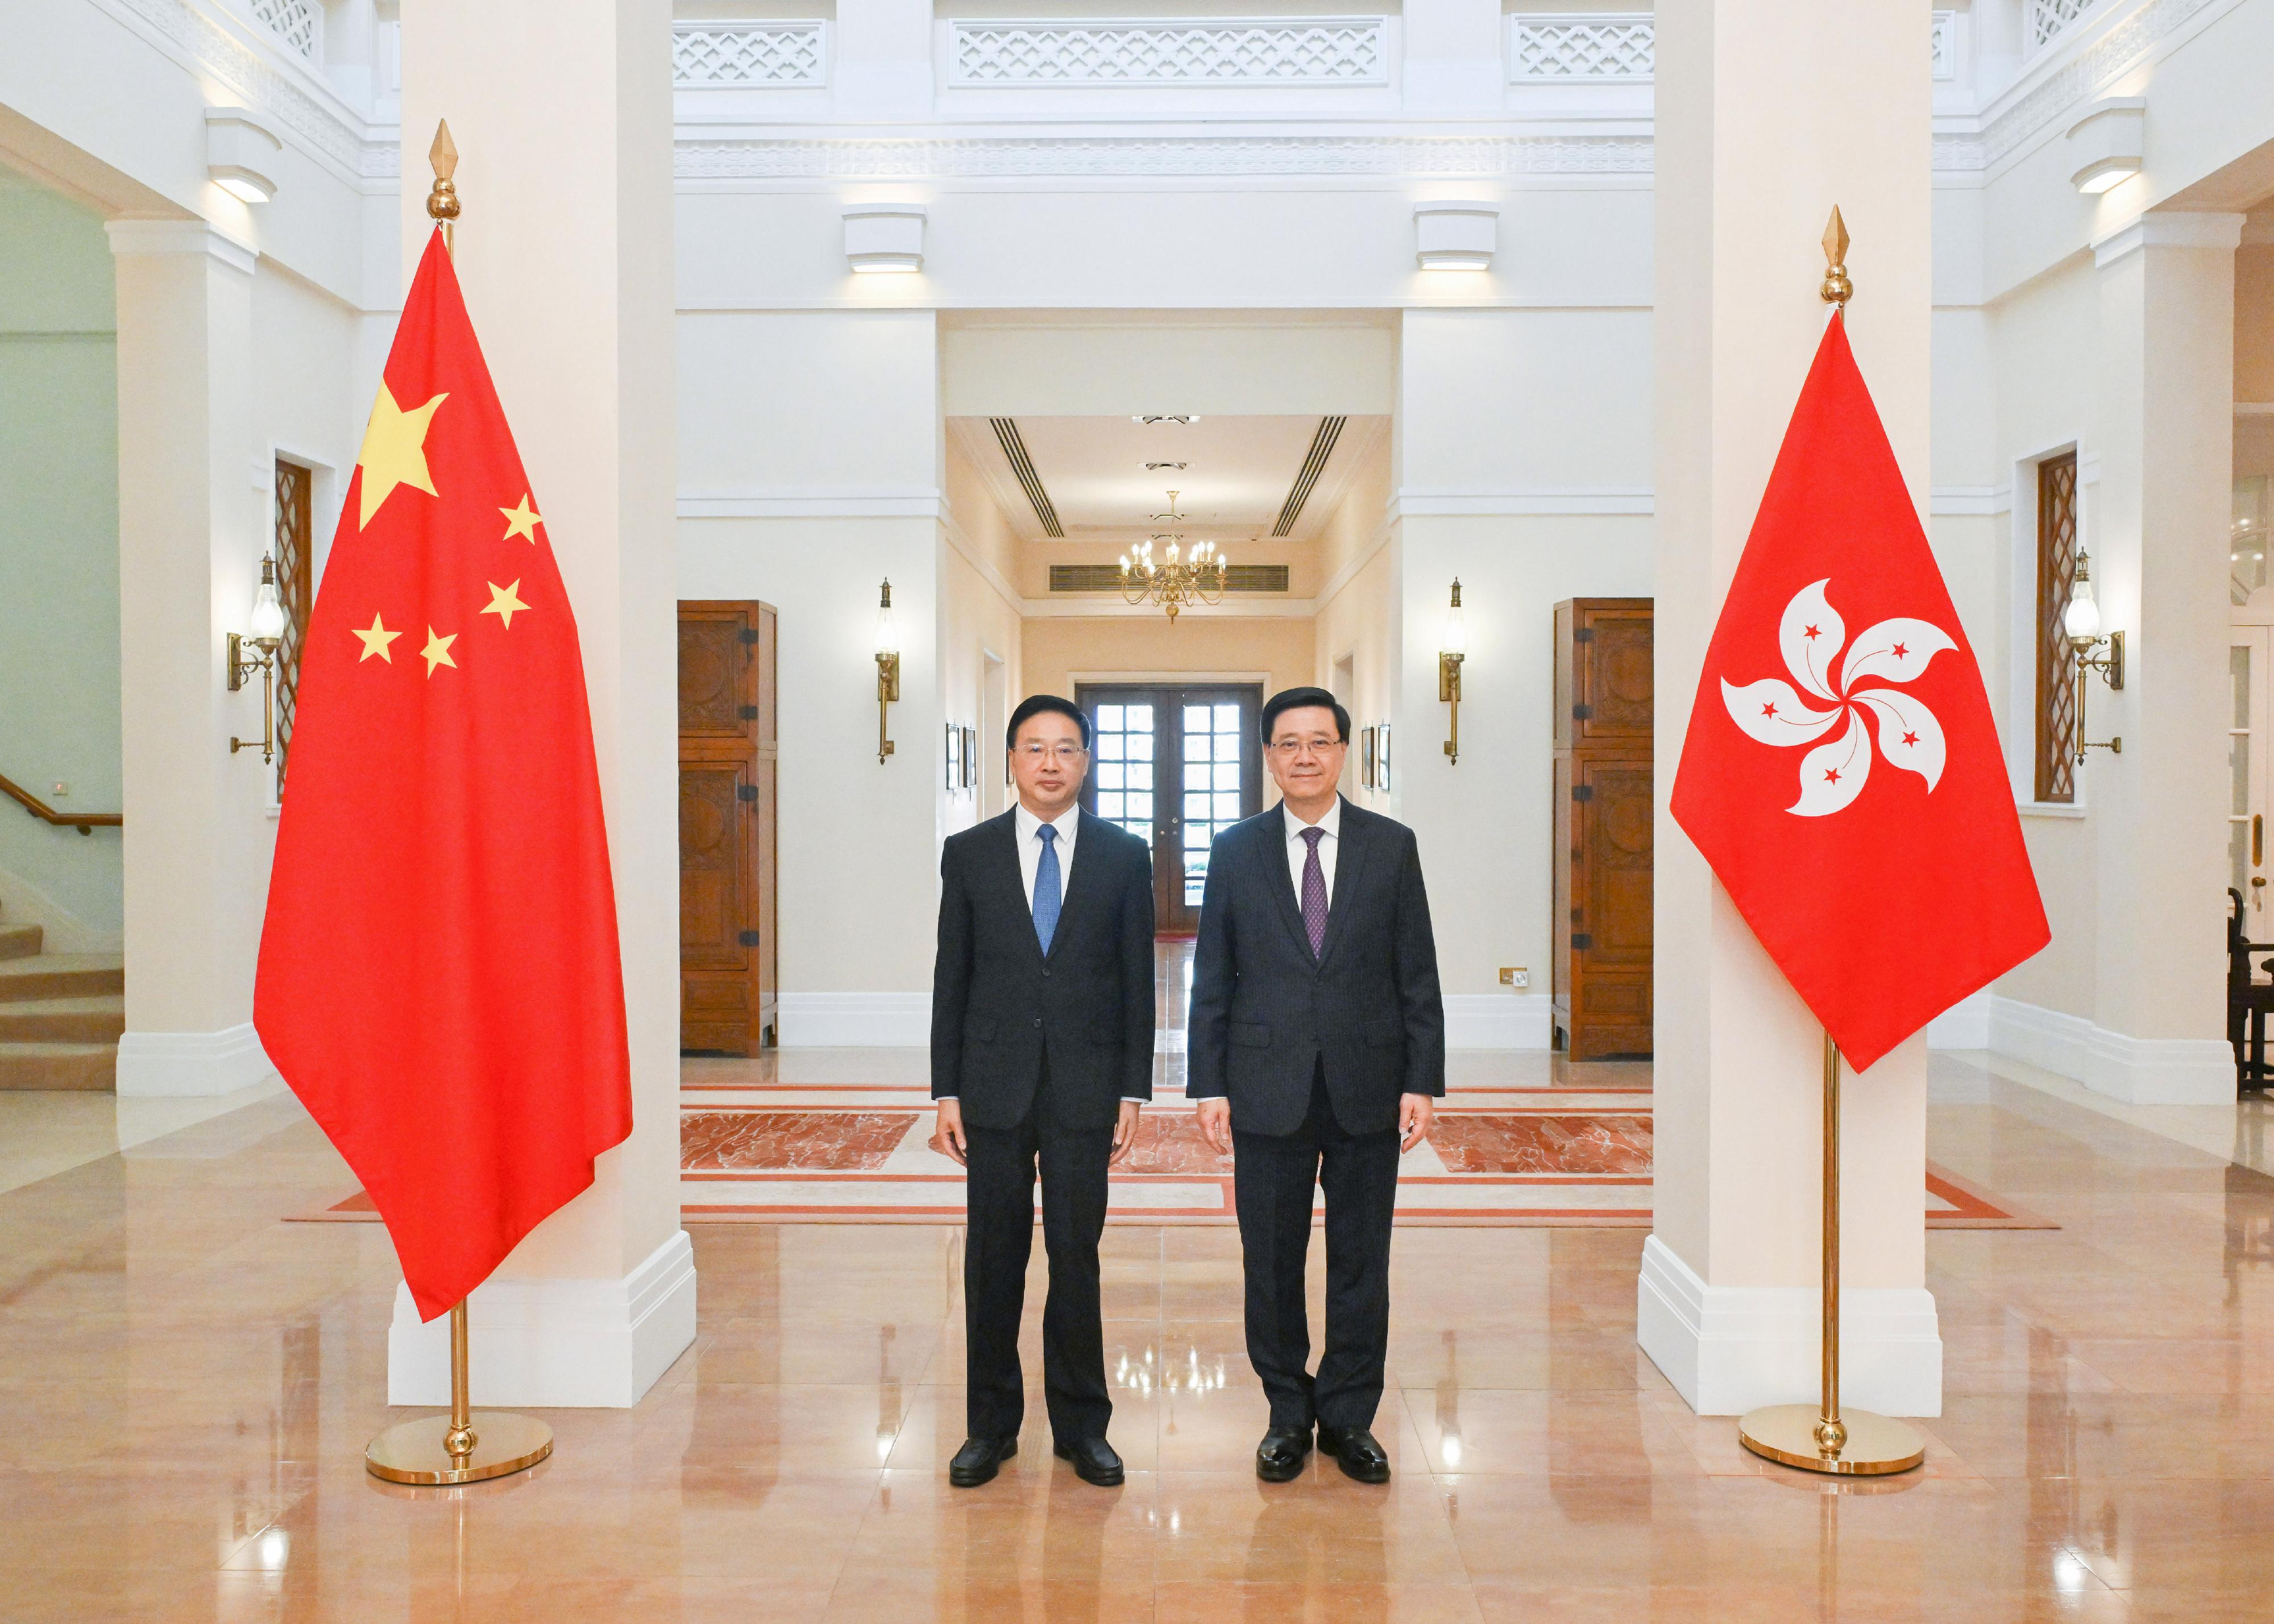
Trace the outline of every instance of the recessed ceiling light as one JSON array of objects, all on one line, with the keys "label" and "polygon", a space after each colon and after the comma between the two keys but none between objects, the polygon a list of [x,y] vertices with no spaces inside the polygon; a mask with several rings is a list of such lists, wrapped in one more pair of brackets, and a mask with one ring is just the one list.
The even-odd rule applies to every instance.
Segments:
[{"label": "recessed ceiling light", "polygon": [[1148,462],[1145,465],[1148,472],[1164,470],[1185,470],[1188,466],[1186,462]]},{"label": "recessed ceiling light", "polygon": [[1133,421],[1144,425],[1160,424],[1163,423],[1183,425],[1197,424],[1201,419],[1196,415],[1177,414],[1156,414],[1152,415],[1133,415]]}]

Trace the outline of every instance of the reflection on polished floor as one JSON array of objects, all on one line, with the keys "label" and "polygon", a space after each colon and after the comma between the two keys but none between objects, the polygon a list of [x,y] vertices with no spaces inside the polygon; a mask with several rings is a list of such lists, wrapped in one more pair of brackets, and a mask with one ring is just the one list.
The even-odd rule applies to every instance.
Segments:
[{"label": "reflection on polished floor", "polygon": [[1237,1236],[1228,1229],[1109,1229],[1104,1295],[1126,1487],[1093,1490],[1050,1458],[1037,1402],[1019,1459],[984,1490],[951,1491],[942,1470],[961,1432],[959,1230],[915,1225],[706,1227],[694,1230],[702,1298],[699,1341],[635,1411],[555,1411],[556,1456],[522,1477],[462,1492],[388,1489],[363,1473],[360,1448],[381,1425],[393,1258],[378,1226],[280,1222],[338,1193],[344,1169],[290,1098],[263,1097],[100,1153],[81,1097],[14,1096],[0,1119],[0,1387],[9,1421],[0,1467],[0,1617],[35,1619],[720,1619],[1334,1620],[2262,1619],[2274,1613],[2274,1196],[2256,1102],[2226,1114],[2233,1158],[2202,1147],[2208,1119],[2098,1108],[2007,1062],[1936,1055],[1930,1154],[2053,1219],[2059,1230],[1933,1232],[1926,1245],[1946,1343],[1948,1402],[1924,1472],[1886,1484],[1831,1486],[1744,1456],[1728,1419],[1695,1419],[1632,1345],[1638,1229],[1407,1229],[1396,1237],[1391,1391],[1377,1425],[1399,1475],[1371,1490],[1327,1470],[1273,1487],[1248,1470],[1262,1406],[1241,1351]]}]

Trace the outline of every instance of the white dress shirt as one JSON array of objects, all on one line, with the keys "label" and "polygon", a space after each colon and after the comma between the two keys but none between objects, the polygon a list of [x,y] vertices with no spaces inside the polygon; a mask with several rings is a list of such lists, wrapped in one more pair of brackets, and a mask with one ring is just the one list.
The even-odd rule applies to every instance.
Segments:
[{"label": "white dress shirt", "polygon": [[[1021,878],[1028,906],[1031,913],[1043,844],[1038,834],[1044,822],[1020,801],[1015,805],[1014,815]],[[1061,906],[1070,878],[1081,813],[1077,803],[1050,823],[1057,831],[1055,843],[1059,868]]]},{"label": "white dress shirt", "polygon": [[1326,831],[1318,843],[1319,859],[1330,906],[1336,875],[1341,799],[1338,795],[1315,825],[1305,823],[1282,803],[1291,876],[1299,908],[1301,901],[1308,848],[1302,832],[1315,826]]},{"label": "white dress shirt", "polygon": [[[1022,883],[1028,906],[1032,910],[1037,874],[1043,846],[1039,832],[1044,822],[1020,801],[1014,806],[1014,823]],[[1080,820],[1080,810],[1078,803],[1049,823],[1057,831],[1056,846],[1060,872],[1061,907],[1066,893]],[[1124,1096],[1124,1100],[1141,1103],[1145,1102],[1133,1096]]]}]

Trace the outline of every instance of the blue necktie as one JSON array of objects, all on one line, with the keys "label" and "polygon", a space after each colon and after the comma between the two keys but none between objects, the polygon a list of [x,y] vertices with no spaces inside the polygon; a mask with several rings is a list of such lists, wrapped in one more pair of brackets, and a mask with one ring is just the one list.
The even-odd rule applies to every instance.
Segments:
[{"label": "blue necktie", "polygon": [[1049,952],[1061,910],[1061,876],[1059,861],[1055,849],[1058,830],[1046,823],[1037,831],[1043,845],[1035,880],[1033,900],[1033,918],[1040,946],[1045,956]]}]

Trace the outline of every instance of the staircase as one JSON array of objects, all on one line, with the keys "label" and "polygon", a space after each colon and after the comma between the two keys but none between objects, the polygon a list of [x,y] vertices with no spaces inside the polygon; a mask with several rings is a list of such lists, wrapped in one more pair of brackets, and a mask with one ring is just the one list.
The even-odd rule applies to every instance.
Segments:
[{"label": "staircase", "polygon": [[49,953],[42,951],[42,928],[0,921],[0,1090],[113,1090],[118,1043],[124,1026],[123,959],[117,955]]}]

